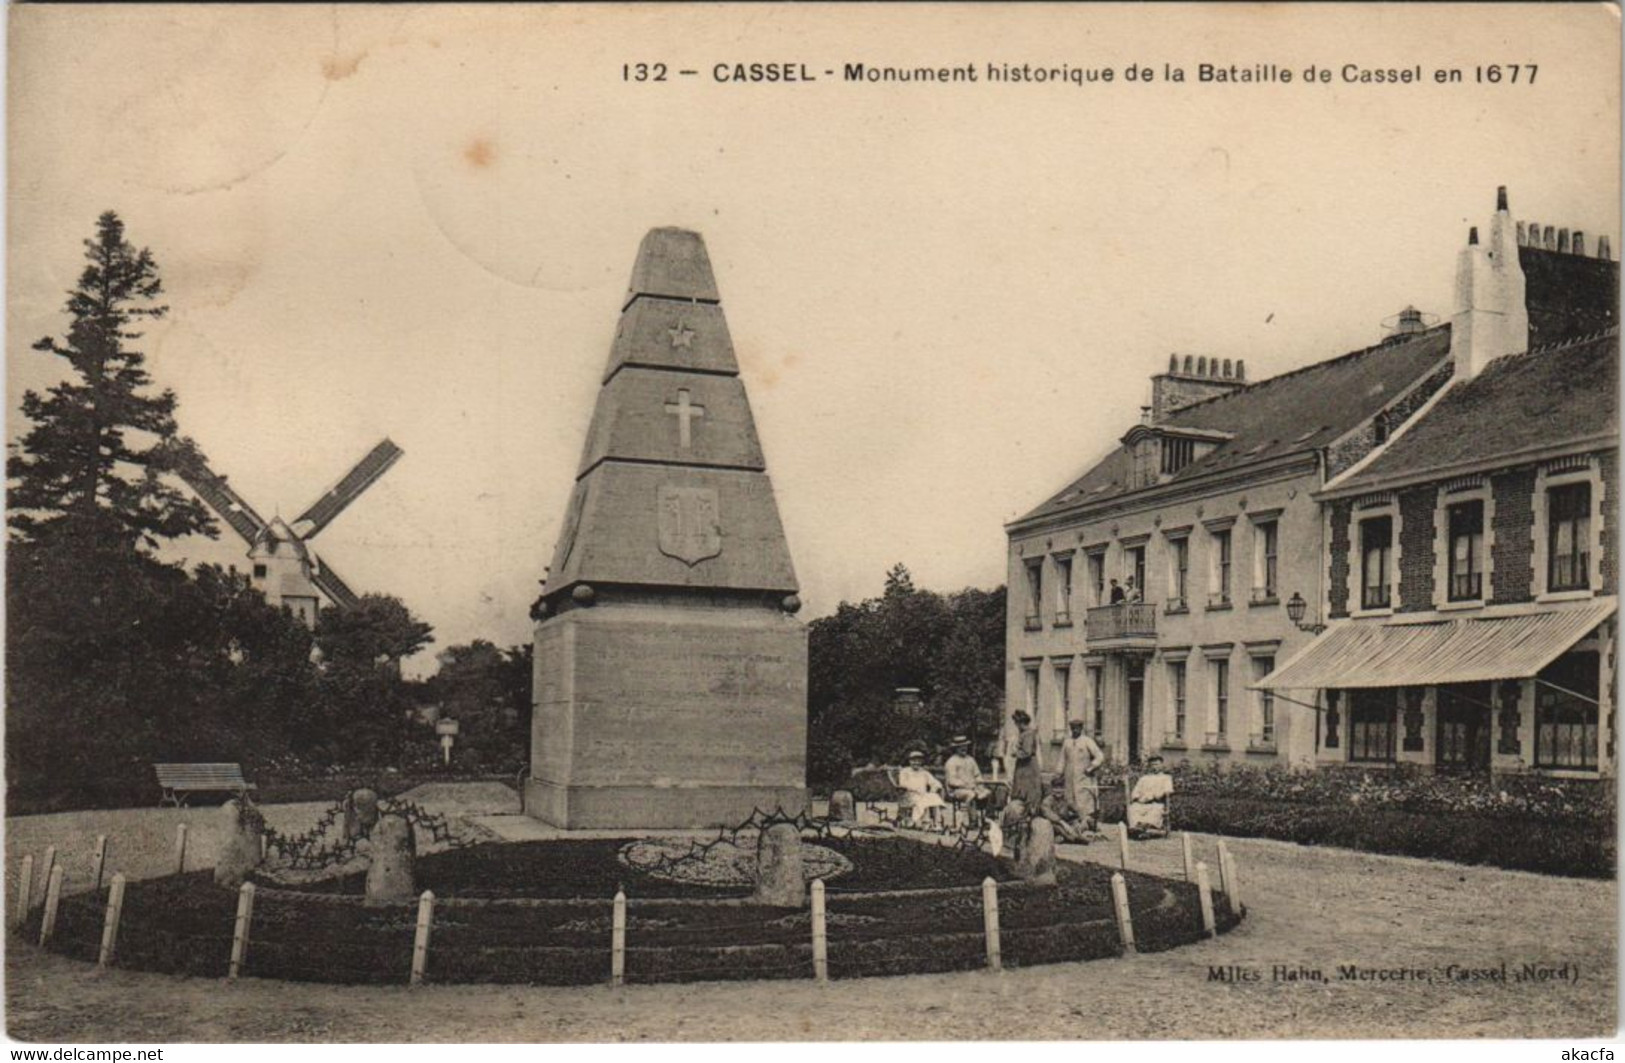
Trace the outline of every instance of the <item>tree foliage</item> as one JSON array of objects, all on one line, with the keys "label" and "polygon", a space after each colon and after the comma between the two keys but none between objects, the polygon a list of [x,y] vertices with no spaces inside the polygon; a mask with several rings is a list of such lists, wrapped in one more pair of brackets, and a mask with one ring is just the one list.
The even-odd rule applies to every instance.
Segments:
[{"label": "tree foliage", "polygon": [[461,727],[454,748],[454,764],[467,770],[516,771],[527,763],[531,717],[532,648],[529,644],[502,649],[487,640],[452,646],[439,655],[439,671],[425,682],[427,698],[439,706],[441,716],[456,719]]},{"label": "tree foliage", "polygon": [[67,299],[67,334],[38,341],[35,348],[65,361],[65,379],[42,395],[30,390],[21,407],[28,426],[7,466],[9,543],[6,553],[6,772],[12,809],[120,804],[157,798],[150,764],[155,761],[238,761],[250,769],[288,762],[385,765],[405,755],[412,741],[432,753],[432,738],[410,723],[411,687],[400,678],[398,662],[431,642],[431,630],[394,597],[369,595],[352,611],[324,610],[314,634],[287,611],[271,607],[241,572],[204,565],[191,574],[154,556],[153,547],[181,534],[216,534],[206,509],[165,475],[185,441],[176,434],[174,393],[151,394],[136,324],[162,316],[161,285],[151,253],[132,247],[116,214],[107,212],[86,244],[87,265]]},{"label": "tree foliage", "polygon": [[94,238],[84,241],[87,263],[64,305],[70,321],[64,338],[42,337],[33,348],[66,361],[70,375],[43,395],[31,390],[24,395],[21,412],[31,424],[8,463],[9,522],[15,537],[25,540],[64,538],[78,551],[156,546],[158,540],[196,533],[217,535],[206,508],[162,477],[176,437],[175,395],[167,390],[151,395],[144,354],[133,345],[143,336],[134,325],[162,317],[168,308],[156,302],[163,289],[151,253],[125,241],[123,222],[110,210],[99,217]]},{"label": "tree foliage", "polygon": [[[991,591],[968,589],[946,595],[917,589],[907,568],[899,564],[887,574],[882,595],[856,604],[843,602],[833,614],[810,623],[809,698],[809,775],[815,783],[843,780],[852,767],[872,760],[896,762],[911,744],[942,749],[955,734],[966,733],[975,741],[992,738],[999,724],[1003,681],[1005,592],[1002,587]],[[896,703],[895,691],[902,686],[921,690],[918,708]]]}]

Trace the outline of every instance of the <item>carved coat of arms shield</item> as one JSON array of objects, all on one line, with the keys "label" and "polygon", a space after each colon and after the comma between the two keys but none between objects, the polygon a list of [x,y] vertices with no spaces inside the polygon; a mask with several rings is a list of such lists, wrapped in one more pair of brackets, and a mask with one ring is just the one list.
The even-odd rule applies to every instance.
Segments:
[{"label": "carved coat of arms shield", "polygon": [[658,497],[658,540],[660,552],[692,567],[702,561],[720,554],[722,545],[717,492],[713,488],[660,485]]}]

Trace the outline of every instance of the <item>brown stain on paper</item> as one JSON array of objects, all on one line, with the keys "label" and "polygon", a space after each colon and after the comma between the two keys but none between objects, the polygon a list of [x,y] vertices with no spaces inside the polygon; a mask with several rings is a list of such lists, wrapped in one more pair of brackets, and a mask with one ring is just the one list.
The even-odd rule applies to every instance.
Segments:
[{"label": "brown stain on paper", "polygon": [[474,139],[465,149],[463,155],[466,161],[475,168],[484,169],[489,167],[495,160],[496,155],[494,147],[489,140],[482,137]]}]

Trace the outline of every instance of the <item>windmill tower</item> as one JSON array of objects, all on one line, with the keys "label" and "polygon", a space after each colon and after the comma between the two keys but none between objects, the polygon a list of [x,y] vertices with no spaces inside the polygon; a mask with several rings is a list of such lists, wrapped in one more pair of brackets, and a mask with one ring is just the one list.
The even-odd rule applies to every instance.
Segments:
[{"label": "windmill tower", "polygon": [[175,471],[209,507],[248,544],[252,585],[263,593],[269,605],[286,607],[313,628],[322,598],[337,608],[354,606],[358,596],[307,544],[382,475],[405,453],[387,437],[366,455],[290,524],[277,516],[267,522],[230,487],[225,478],[213,472],[194,449],[180,453]]}]

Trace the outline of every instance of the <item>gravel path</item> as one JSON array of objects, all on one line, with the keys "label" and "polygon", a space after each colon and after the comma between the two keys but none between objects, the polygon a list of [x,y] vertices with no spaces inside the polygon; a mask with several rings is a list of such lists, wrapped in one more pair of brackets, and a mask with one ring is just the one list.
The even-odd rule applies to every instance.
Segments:
[{"label": "gravel path", "polygon": [[[1248,839],[1232,839],[1249,918],[1222,939],[1162,954],[1031,969],[814,984],[736,983],[574,989],[448,986],[415,990],[244,981],[232,987],[117,970],[96,977],[88,966],[47,954],[13,936],[7,947],[7,1026],[12,1037],[32,1041],[577,1041],[1080,1038],[1571,1037],[1612,1035],[1616,1030],[1616,883],[1569,879]],[[26,849],[38,852],[52,830],[69,841],[117,826],[135,867],[163,870],[177,817],[207,822],[209,809],[101,813],[8,820],[8,869]],[[1179,845],[1164,841],[1134,843],[1131,858],[1136,868],[1178,875]],[[1420,970],[1432,981],[1339,980],[1341,964],[1377,971]],[[1579,979],[1515,982],[1525,963],[1568,968]],[[1510,980],[1450,981],[1450,966],[1498,971],[1505,962]],[[1113,862],[1116,842],[1064,850],[1067,857]],[[271,808],[273,822],[312,817],[320,805]],[[1275,965],[1321,972],[1327,981],[1274,979]],[[1259,980],[1223,981],[1210,977],[1220,967]],[[1199,855],[1215,866],[1212,837],[1197,839]]]}]

